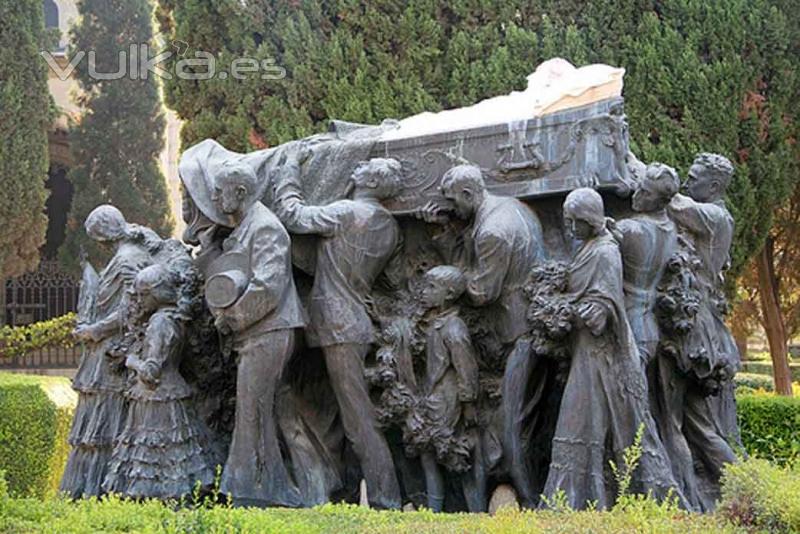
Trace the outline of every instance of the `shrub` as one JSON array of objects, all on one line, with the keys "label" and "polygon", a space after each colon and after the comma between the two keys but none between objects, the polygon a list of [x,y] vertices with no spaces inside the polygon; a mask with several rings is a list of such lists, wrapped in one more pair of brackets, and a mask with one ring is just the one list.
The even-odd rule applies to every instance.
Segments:
[{"label": "shrub", "polygon": [[[773,373],[772,365],[771,361],[742,361],[742,369],[744,373],[753,374],[757,374],[771,377]],[[795,363],[793,362],[789,364],[793,382],[800,381],[800,363]]]},{"label": "shrub", "polygon": [[735,524],[747,527],[751,531],[786,532],[800,532],[800,472],[797,468],[779,467],[762,460],[749,460],[738,464],[727,466],[722,481],[723,485],[722,498],[718,513]]},{"label": "shrub", "polygon": [[76,317],[75,313],[69,313],[63,316],[47,321],[39,322],[24,326],[13,327],[6,325],[0,327],[0,357],[9,357],[22,356],[33,351],[52,345],[71,346],[76,342],[71,332],[75,329]]},{"label": "shrub", "polygon": [[773,461],[781,466],[800,458],[800,398],[786,397],[757,392],[752,394],[737,396],[737,405],[742,441],[748,454]]},{"label": "shrub", "polygon": [[65,377],[43,377],[0,373],[0,471],[5,471],[9,491],[15,495],[27,495],[45,497],[55,495],[65,465],[69,449],[67,438],[77,398]]},{"label": "shrub", "polygon": [[745,361],[771,361],[771,357],[769,351],[748,351],[743,359]]},{"label": "shrub", "polygon": [[774,389],[774,385],[773,380],[770,376],[761,374],[745,373],[741,372],[736,374],[734,379],[737,387],[737,395],[752,393],[755,390],[763,390],[771,393]]}]

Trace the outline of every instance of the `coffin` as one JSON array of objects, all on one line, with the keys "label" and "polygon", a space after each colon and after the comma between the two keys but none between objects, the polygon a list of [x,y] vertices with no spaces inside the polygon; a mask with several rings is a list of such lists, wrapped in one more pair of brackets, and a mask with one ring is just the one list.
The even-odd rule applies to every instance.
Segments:
[{"label": "coffin", "polygon": [[395,198],[385,202],[385,206],[397,214],[408,213],[430,201],[440,199],[440,178],[452,166],[461,163],[475,164],[483,169],[488,189],[493,193],[527,199],[563,194],[581,186],[624,192],[630,182],[626,161],[629,152],[627,130],[622,97],[616,97],[530,119],[429,135],[399,139],[378,140],[373,146],[370,157],[392,157],[402,162],[405,175],[403,191]]}]

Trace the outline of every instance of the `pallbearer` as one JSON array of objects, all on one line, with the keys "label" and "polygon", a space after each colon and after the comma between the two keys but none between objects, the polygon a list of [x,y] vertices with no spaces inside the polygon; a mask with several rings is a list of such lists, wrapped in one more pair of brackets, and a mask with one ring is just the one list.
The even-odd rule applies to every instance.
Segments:
[{"label": "pallbearer", "polygon": [[307,206],[299,180],[298,162],[289,162],[276,192],[276,212],[291,233],[319,235],[314,281],[309,312],[314,335],[313,343],[322,347],[330,380],[339,406],[345,433],[360,461],[370,505],[379,508],[400,508],[400,492],[387,442],[379,429],[364,377],[364,360],[375,338],[375,330],[367,308],[367,299],[378,276],[388,268],[390,273],[399,256],[401,239],[398,223],[379,201],[397,193],[400,184],[401,168],[397,160],[376,158],[358,165],[350,177],[351,198],[340,200],[324,206]]}]

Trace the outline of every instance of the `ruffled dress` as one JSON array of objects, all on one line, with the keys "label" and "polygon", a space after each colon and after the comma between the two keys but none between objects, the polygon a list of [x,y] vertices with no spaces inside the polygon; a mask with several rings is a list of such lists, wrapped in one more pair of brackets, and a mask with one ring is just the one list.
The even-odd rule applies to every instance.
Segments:
[{"label": "ruffled dress", "polygon": [[80,365],[73,382],[73,387],[78,393],[78,402],[68,440],[71,449],[59,489],[74,498],[102,495],[102,483],[105,477],[114,442],[120,430],[125,417],[126,403],[124,396],[126,385],[126,374],[121,363],[108,356],[111,350],[122,340],[123,334],[122,308],[127,305],[126,293],[131,286],[137,273],[150,263],[150,256],[141,246],[126,243],[120,246],[116,254],[100,274],[96,295],[93,299],[93,324],[101,326],[107,333],[105,338],[95,343],[86,343]]},{"label": "ruffled dress", "polygon": [[177,499],[191,494],[199,481],[201,489],[213,485],[218,457],[208,429],[198,416],[192,403],[193,391],[179,372],[179,368],[185,334],[184,322],[176,308],[166,308],[158,311],[150,317],[138,353],[132,357],[139,359],[143,372],[138,372],[136,381],[127,394],[129,404],[124,426],[115,443],[107,476],[103,485],[105,491],[135,498]]}]

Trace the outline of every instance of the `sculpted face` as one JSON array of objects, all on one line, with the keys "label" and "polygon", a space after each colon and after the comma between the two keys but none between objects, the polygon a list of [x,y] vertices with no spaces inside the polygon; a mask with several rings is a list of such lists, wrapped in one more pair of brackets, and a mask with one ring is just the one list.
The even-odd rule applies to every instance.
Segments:
[{"label": "sculpted face", "polygon": [[442,188],[443,197],[453,205],[455,214],[461,219],[466,220],[470,220],[474,215],[477,209],[477,205],[475,190],[468,184],[464,183],[458,184],[458,183]]},{"label": "sculpted face", "polygon": [[194,220],[197,209],[188,193],[182,189],[181,206],[181,213],[182,219],[186,224],[190,224]]},{"label": "sculpted face", "polygon": [[632,209],[637,212],[651,212],[660,209],[663,205],[663,201],[660,194],[655,188],[652,180],[646,179],[641,181],[633,195],[632,200]]},{"label": "sculpted face", "polygon": [[149,314],[158,309],[159,305],[158,300],[150,288],[137,288],[136,297],[136,301],[140,312],[144,314]]},{"label": "sculpted face", "polygon": [[699,202],[707,202],[715,200],[719,196],[721,185],[719,181],[712,172],[703,165],[696,163],[691,166],[688,173],[688,177],[684,187],[686,194],[693,199]]},{"label": "sculpted face", "polygon": [[568,230],[576,239],[583,241],[587,240],[594,236],[595,233],[593,227],[587,222],[576,217],[571,213],[565,212],[564,219],[565,217],[565,223]]},{"label": "sculpted face", "polygon": [[444,284],[430,277],[426,277],[422,283],[420,291],[420,302],[424,308],[435,308],[442,307],[448,299],[449,293],[449,288]]},{"label": "sculpted face", "polygon": [[215,187],[212,193],[212,200],[224,214],[229,215],[235,214],[240,211],[248,196],[247,188],[242,183],[242,179],[235,171],[234,172],[221,176],[215,181]]}]

